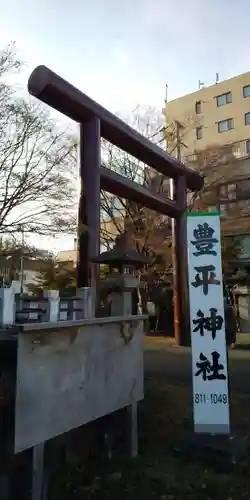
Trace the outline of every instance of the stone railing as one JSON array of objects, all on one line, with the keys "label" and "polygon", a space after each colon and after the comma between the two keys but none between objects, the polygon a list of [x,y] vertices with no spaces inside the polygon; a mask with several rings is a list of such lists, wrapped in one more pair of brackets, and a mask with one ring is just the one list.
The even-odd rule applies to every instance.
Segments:
[{"label": "stone railing", "polygon": [[7,288],[0,288],[0,326],[4,328],[26,323],[36,323],[53,322],[75,320],[93,317],[91,288],[86,288],[77,289],[76,296],[68,297],[59,297],[59,290],[44,290],[42,298],[23,294],[20,293],[20,282],[13,282],[11,287]]}]

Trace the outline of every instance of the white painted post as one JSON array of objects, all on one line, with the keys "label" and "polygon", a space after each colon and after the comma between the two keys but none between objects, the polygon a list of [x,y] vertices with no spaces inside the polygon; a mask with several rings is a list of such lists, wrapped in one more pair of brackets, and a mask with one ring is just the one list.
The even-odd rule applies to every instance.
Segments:
[{"label": "white painted post", "polygon": [[13,288],[9,287],[11,288],[0,288],[0,323],[2,327],[13,325],[15,322],[15,294]]},{"label": "white painted post", "polygon": [[11,284],[11,288],[12,288],[15,294],[20,294],[21,292],[21,281],[15,280],[13,280]]},{"label": "white painted post", "polygon": [[219,213],[188,213],[187,220],[188,273],[192,356],[193,393],[194,423],[195,433],[222,434],[229,434],[230,429],[228,381],[227,352],[225,333],[225,324],[221,254],[220,219]]},{"label": "white painted post", "polygon": [[57,290],[44,290],[43,293],[44,298],[48,298],[47,311],[46,317],[47,315],[47,321],[52,322],[57,322],[59,319],[59,308],[60,302],[59,291]]}]

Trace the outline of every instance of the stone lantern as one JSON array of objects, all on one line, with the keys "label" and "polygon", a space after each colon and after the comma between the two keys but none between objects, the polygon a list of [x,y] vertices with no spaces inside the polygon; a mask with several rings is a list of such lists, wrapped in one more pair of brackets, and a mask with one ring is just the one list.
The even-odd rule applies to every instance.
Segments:
[{"label": "stone lantern", "polygon": [[132,294],[135,293],[138,288],[143,288],[144,284],[135,276],[135,271],[147,265],[152,264],[152,260],[133,249],[131,244],[129,242],[129,236],[127,232],[125,232],[116,238],[115,244],[112,250],[103,252],[91,261],[95,263],[108,265],[109,269],[109,274],[105,281],[101,285],[111,296],[111,316],[128,316],[133,314],[132,301]]}]

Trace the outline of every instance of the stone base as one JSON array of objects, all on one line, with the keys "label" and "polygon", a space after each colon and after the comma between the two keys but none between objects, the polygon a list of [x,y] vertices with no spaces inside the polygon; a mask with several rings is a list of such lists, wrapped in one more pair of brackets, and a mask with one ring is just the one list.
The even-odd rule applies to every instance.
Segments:
[{"label": "stone base", "polygon": [[203,463],[213,467],[219,472],[229,472],[243,459],[247,456],[249,449],[249,445],[250,445],[248,436],[241,435],[237,433],[232,433],[228,435],[197,434],[193,433],[188,436],[185,436],[178,444],[175,449],[175,452],[180,453],[184,459],[191,459],[198,460]]}]

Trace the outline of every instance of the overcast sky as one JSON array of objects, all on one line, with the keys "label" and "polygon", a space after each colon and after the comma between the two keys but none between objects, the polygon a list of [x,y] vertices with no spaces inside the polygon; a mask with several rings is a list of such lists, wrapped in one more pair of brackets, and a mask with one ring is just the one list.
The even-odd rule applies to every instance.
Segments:
[{"label": "overcast sky", "polygon": [[249,70],[250,18],[250,2],[246,0],[168,0],[78,0],[0,0],[0,43],[15,40],[20,51],[31,69],[42,62],[69,80],[113,111],[130,108],[139,103],[162,107],[166,83],[169,87],[169,99],[197,90],[199,78],[207,85],[214,83],[216,71],[224,79]]},{"label": "overcast sky", "polygon": [[112,111],[130,110],[137,104],[150,105],[163,108],[165,93],[165,86],[167,83],[169,100],[197,89],[199,79],[207,85],[214,83],[217,71],[221,80],[249,70],[250,66],[249,52],[250,40],[249,22],[250,18],[250,0],[167,0],[76,0],[0,0],[0,42],[1,46],[10,41],[15,41],[22,58],[27,62],[27,69],[22,78],[22,86],[26,89],[28,73],[38,64],[45,64]]}]

